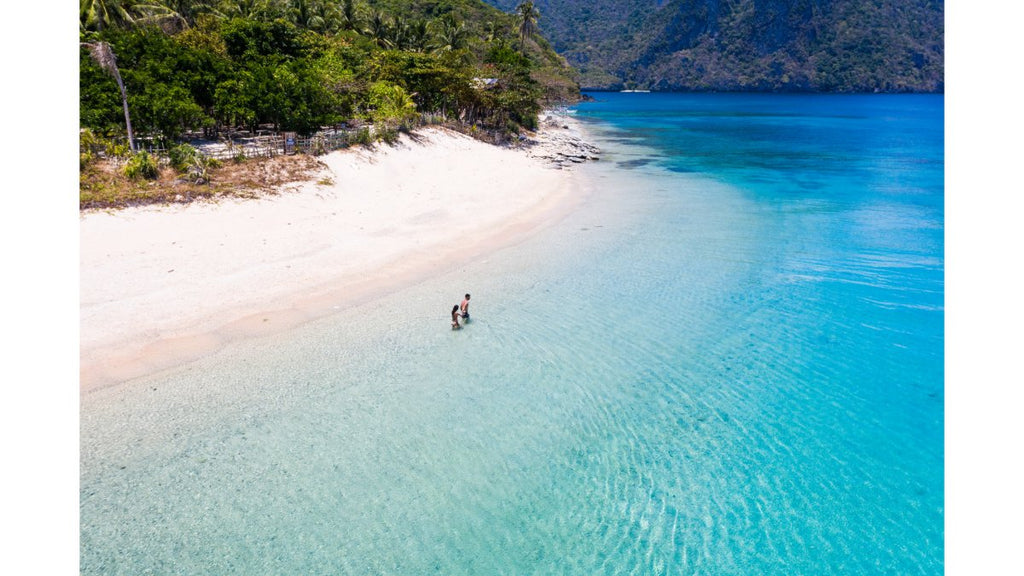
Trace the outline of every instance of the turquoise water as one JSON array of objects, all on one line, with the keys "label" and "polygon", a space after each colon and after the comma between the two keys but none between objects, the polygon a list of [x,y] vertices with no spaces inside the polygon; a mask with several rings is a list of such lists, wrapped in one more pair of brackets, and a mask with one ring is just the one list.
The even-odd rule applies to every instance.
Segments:
[{"label": "turquoise water", "polygon": [[[606,154],[580,172],[594,187],[579,211],[530,240],[358,308],[343,311],[284,336],[244,343],[184,368],[83,397],[81,419],[81,572],[94,574],[942,574],[944,549],[943,444],[943,98],[932,96],[822,96],[599,94],[574,110]],[[473,293],[473,322],[459,333],[448,330],[448,312],[466,290]]]}]

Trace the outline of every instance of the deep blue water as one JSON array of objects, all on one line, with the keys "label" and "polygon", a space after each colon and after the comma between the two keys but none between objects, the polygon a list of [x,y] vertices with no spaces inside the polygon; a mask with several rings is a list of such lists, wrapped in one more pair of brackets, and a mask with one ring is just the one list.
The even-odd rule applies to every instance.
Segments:
[{"label": "deep blue water", "polygon": [[[249,342],[187,367],[82,398],[81,569],[84,574],[306,574],[942,574],[944,553],[943,182],[943,100],[941,96],[599,94],[573,110],[605,153],[600,161],[579,170],[592,190],[578,211],[534,238],[357,309],[346,310],[285,336]],[[473,293],[474,321],[459,333],[447,330],[446,312],[465,290]]]}]

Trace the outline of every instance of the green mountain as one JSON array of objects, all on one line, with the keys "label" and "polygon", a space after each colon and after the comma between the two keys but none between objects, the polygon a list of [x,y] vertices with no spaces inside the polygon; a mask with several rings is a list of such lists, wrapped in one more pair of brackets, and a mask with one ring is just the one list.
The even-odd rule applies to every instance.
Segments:
[{"label": "green mountain", "polygon": [[[944,85],[944,0],[535,0],[541,14],[539,29],[578,72],[583,87],[603,89],[809,91],[859,92],[886,91],[942,92]],[[520,0],[486,0],[504,10],[513,10]]]}]

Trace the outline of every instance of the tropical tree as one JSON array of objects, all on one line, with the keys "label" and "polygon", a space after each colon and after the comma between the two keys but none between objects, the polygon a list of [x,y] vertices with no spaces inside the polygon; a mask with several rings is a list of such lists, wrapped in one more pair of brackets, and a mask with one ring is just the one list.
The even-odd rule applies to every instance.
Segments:
[{"label": "tropical tree", "polygon": [[436,51],[444,53],[459,50],[466,47],[468,38],[468,32],[465,27],[464,23],[458,20],[452,13],[448,13],[440,18],[437,22],[439,29],[436,35]]},{"label": "tropical tree", "polygon": [[[142,83],[140,88],[135,90],[133,98],[135,102],[134,108],[138,122],[146,132],[151,130],[163,141],[175,141],[185,132],[203,127],[208,123],[212,124],[213,120],[205,115],[202,107],[195,102],[192,93],[184,86],[177,83],[152,80]],[[136,78],[132,85],[140,86]]]},{"label": "tropical tree", "polygon": [[320,1],[314,4],[312,9],[313,17],[310,22],[310,28],[322,33],[326,33],[335,32],[343,26],[341,12],[338,5],[334,2],[328,1]]},{"label": "tropical tree", "polygon": [[411,32],[409,24],[406,19],[399,16],[394,16],[391,21],[391,25],[389,30],[390,34],[386,37],[385,47],[400,50],[406,50],[410,43]]},{"label": "tropical tree", "polygon": [[164,25],[169,24],[185,27],[195,24],[195,17],[201,13],[214,11],[207,0],[80,0],[80,29],[102,32],[114,28],[127,28],[133,25],[150,24]]},{"label": "tropical tree", "polygon": [[496,21],[492,20],[489,20],[484,23],[483,30],[483,37],[484,41],[489,43],[497,39],[503,27]]},{"label": "tropical tree", "polygon": [[290,0],[287,11],[287,18],[292,22],[298,26],[322,32],[326,30],[330,25],[329,21],[331,17],[330,11],[325,2],[314,0]]},{"label": "tropical tree", "polygon": [[[192,23],[184,16],[168,5],[167,0],[149,2],[143,1],[133,5],[134,25],[155,25],[169,32],[175,32],[187,28]],[[180,1],[178,2],[188,15],[192,12],[192,4]]]},{"label": "tropical tree", "polygon": [[[244,126],[252,130],[266,124],[306,133],[357,116],[369,117],[393,128],[423,112],[437,112],[503,132],[534,124],[540,82],[531,78],[537,64],[525,53],[526,44],[536,38],[539,13],[532,1],[521,3],[517,15],[505,15],[487,28],[493,41],[484,43],[468,34],[485,16],[447,11],[432,21],[422,20],[424,11],[403,7],[400,2],[345,0],[80,0],[80,125],[101,134],[128,132],[129,143],[122,148],[136,150],[138,135],[168,140],[201,128],[211,133],[226,126]],[[482,76],[499,78],[498,84],[481,90],[473,80]],[[447,8],[464,0],[430,0],[429,4]]]},{"label": "tropical tree", "polygon": [[527,39],[535,35],[538,31],[537,23],[540,17],[540,13],[532,1],[527,1],[520,4],[516,7],[516,12],[519,24],[520,44],[520,49],[523,50]]},{"label": "tropical tree", "polygon": [[264,19],[274,12],[274,7],[271,3],[271,0],[222,0],[220,6],[219,12],[227,17],[235,17],[257,19]]},{"label": "tropical tree", "polygon": [[414,51],[421,52],[427,49],[430,42],[430,36],[428,24],[425,20],[415,20],[406,28],[406,48]]},{"label": "tropical tree", "polygon": [[164,9],[163,13],[164,17],[180,19],[187,26],[191,26],[195,25],[197,17],[202,14],[207,13],[223,17],[223,15],[215,7],[216,0],[150,0],[149,4],[153,6],[159,5]]},{"label": "tropical tree", "polygon": [[117,27],[126,27],[135,21],[132,12],[134,2],[130,0],[80,0],[80,30],[95,30],[101,32],[107,29]]},{"label": "tropical tree", "polygon": [[220,126],[231,128],[243,126],[255,132],[258,122],[255,100],[257,96],[253,94],[251,87],[254,84],[252,74],[245,69],[235,74],[235,77],[225,80],[216,87],[213,96],[214,102],[215,118]]},{"label": "tropical tree", "polygon": [[341,5],[340,16],[342,27],[346,30],[360,30],[360,17],[354,0],[343,0]]},{"label": "tropical tree", "polygon": [[385,81],[377,81],[370,86],[368,97],[369,116],[372,121],[385,124],[399,122],[413,118],[416,114],[416,106],[412,99],[402,87]]},{"label": "tropical tree", "polygon": [[127,96],[125,87],[116,63],[116,56],[108,43],[100,41],[96,42],[83,43],[88,49],[93,60],[105,71],[112,75],[116,81],[121,94],[130,149],[135,153],[136,149],[129,111]]},{"label": "tropical tree", "polygon": [[387,47],[390,42],[391,31],[390,30],[391,26],[386,15],[383,12],[375,11],[367,22],[367,26],[364,33],[375,40],[380,47]]}]

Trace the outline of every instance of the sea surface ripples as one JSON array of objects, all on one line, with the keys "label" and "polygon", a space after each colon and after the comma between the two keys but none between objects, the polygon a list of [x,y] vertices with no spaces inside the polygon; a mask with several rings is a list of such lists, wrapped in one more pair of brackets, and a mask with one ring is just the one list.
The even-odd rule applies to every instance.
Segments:
[{"label": "sea surface ripples", "polygon": [[[935,101],[764,97],[609,95],[580,110],[606,155],[582,174],[595,184],[591,199],[562,223],[525,243],[370,304],[309,325],[288,336],[245,344],[173,372],[83,398],[81,508],[82,574],[332,573],[337,574],[941,574],[943,567],[943,288],[941,140],[934,142]],[[463,331],[447,331],[446,310],[466,290],[473,292],[474,319]],[[923,144],[901,135],[913,129]]]}]

